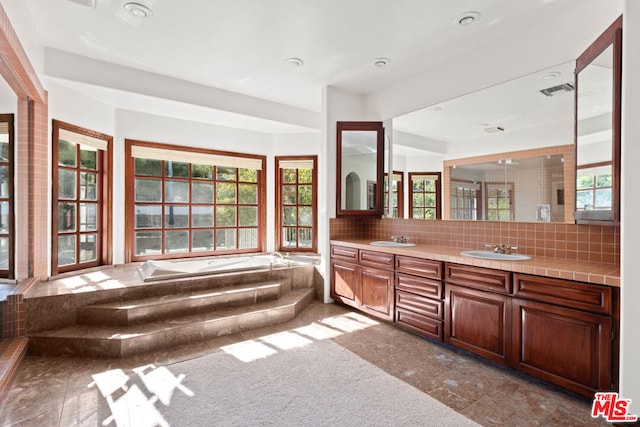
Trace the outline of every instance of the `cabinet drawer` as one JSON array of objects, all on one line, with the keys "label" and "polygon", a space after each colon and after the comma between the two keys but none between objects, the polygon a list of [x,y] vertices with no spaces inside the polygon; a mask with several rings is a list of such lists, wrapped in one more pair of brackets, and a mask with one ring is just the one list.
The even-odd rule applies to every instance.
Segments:
[{"label": "cabinet drawer", "polygon": [[445,278],[446,282],[458,285],[505,294],[510,294],[512,290],[512,281],[510,272],[495,270],[486,268],[447,263],[445,266]]},{"label": "cabinet drawer", "polygon": [[433,279],[440,280],[442,279],[443,271],[443,262],[397,255],[396,258],[396,271]]},{"label": "cabinet drawer", "polygon": [[514,274],[514,296],[521,298],[546,302],[561,306],[587,311],[594,313],[611,315],[613,312],[612,289],[609,287],[570,281],[566,280],[520,274]]},{"label": "cabinet drawer", "polygon": [[421,278],[402,274],[396,274],[396,281],[395,285],[396,289],[402,290],[430,298],[440,300],[442,299],[442,282],[434,280]]},{"label": "cabinet drawer", "polygon": [[443,322],[435,319],[412,312],[397,306],[396,311],[396,324],[410,331],[420,335],[430,337],[440,341],[443,339]]},{"label": "cabinet drawer", "polygon": [[443,319],[443,301],[435,300],[408,292],[406,292],[396,289],[396,307],[406,309],[419,314],[441,320]]},{"label": "cabinet drawer", "polygon": [[359,261],[360,265],[389,270],[394,270],[394,254],[373,251],[359,250]]},{"label": "cabinet drawer", "polygon": [[337,258],[354,262],[358,262],[358,249],[349,247],[340,246],[332,245],[330,249],[332,254],[330,254],[332,258]]}]

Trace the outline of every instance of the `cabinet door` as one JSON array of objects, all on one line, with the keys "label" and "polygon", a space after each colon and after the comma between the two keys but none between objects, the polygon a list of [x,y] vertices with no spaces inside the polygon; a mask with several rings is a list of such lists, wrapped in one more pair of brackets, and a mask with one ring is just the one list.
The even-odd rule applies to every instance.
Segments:
[{"label": "cabinet door", "polygon": [[355,306],[357,305],[356,297],[357,295],[358,273],[358,266],[354,264],[339,262],[331,262],[330,276],[331,290],[330,294],[332,298],[336,299],[350,305]]},{"label": "cabinet door", "polygon": [[538,302],[516,299],[512,300],[513,319],[513,364],[517,369],[557,384],[563,387],[591,398],[596,391],[611,390],[611,319],[606,316],[592,314]]},{"label": "cabinet door", "polygon": [[360,267],[360,279],[361,305],[363,309],[369,313],[389,320],[393,320],[394,287],[394,272],[376,269]]},{"label": "cabinet door", "polygon": [[511,323],[510,298],[504,295],[481,291],[445,283],[445,341],[459,347],[500,363],[507,364],[510,357],[508,345],[510,341]]}]

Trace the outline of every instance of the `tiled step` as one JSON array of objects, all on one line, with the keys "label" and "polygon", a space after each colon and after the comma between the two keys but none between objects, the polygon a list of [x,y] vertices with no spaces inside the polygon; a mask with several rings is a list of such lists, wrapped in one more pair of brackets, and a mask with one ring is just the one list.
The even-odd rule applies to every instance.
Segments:
[{"label": "tiled step", "polygon": [[290,279],[283,279],[270,281],[224,287],[138,299],[90,305],[78,308],[77,313],[77,323],[81,325],[112,326],[128,326],[190,314],[206,312],[228,307],[234,307],[278,299],[283,293],[283,289],[290,289]]},{"label": "tiled step", "polygon": [[192,314],[148,323],[129,326],[74,326],[52,331],[32,333],[29,338],[29,354],[45,356],[81,356],[118,358],[230,334],[236,333],[293,319],[314,299],[315,291],[311,288],[291,290],[276,300],[263,302],[240,307],[230,307],[215,311]]},{"label": "tiled step", "polygon": [[26,356],[27,351],[28,339],[25,337],[19,337],[0,341],[0,403],[2,403],[12,384]]}]

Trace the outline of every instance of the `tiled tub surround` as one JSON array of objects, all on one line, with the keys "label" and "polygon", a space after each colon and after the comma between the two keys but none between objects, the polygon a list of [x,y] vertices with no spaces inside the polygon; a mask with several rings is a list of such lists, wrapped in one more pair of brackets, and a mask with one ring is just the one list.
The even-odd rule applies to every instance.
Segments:
[{"label": "tiled tub surround", "polygon": [[200,289],[218,283],[228,286],[236,284],[272,280],[290,279],[292,289],[307,288],[316,288],[316,297],[322,297],[322,284],[316,271],[316,267],[312,265],[270,270],[257,270],[240,274],[234,273],[152,282],[144,282],[137,271],[138,264],[106,267],[35,284],[24,296],[26,307],[26,334],[74,325],[76,321],[76,313],[78,308],[93,304],[163,295]]},{"label": "tiled tub surround", "polygon": [[143,282],[136,265],[104,268],[42,283],[24,296],[27,307],[27,335],[29,339],[29,354],[40,356],[62,356],[118,358],[158,351],[216,337],[240,332],[293,319],[316,298],[320,284],[314,265],[308,265],[181,278],[150,282]]},{"label": "tiled tub surround", "polygon": [[[487,260],[481,260],[484,264],[459,256],[461,250],[483,250],[485,244],[506,244],[519,246],[518,252],[532,256],[534,260],[515,263],[499,263],[502,265],[513,264],[516,269],[518,265],[529,270],[523,272],[619,286],[620,242],[620,228],[612,226],[567,224],[559,223],[507,223],[483,221],[435,221],[400,219],[381,219],[337,218],[330,221],[330,239],[352,241],[357,240],[363,243],[375,240],[389,240],[391,236],[409,236],[419,246],[409,249],[427,251],[431,248],[437,248],[440,254],[444,248],[454,249],[451,251],[445,250],[447,258],[432,258],[440,260],[505,269],[492,264],[486,264]],[[560,271],[567,270],[580,272],[579,277],[569,277],[561,276]],[[603,278],[617,279],[616,283],[605,283]],[[538,268],[539,272],[532,272],[530,268]],[[540,268],[550,271],[544,274]],[[585,278],[584,274],[594,276]]]}]

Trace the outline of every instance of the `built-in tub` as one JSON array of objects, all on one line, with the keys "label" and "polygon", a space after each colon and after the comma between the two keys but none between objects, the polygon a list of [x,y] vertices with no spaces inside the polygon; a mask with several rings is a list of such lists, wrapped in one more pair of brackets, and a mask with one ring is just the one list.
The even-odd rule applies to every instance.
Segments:
[{"label": "built-in tub", "polygon": [[138,270],[144,282],[198,276],[267,269],[277,269],[303,265],[312,265],[317,264],[319,260],[318,256],[295,255],[285,259],[277,255],[258,254],[254,255],[222,257],[212,257],[183,260],[147,260]]}]

